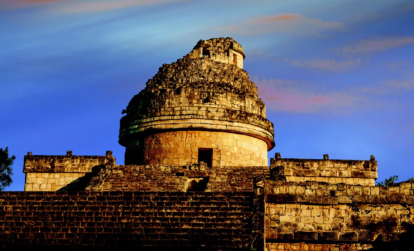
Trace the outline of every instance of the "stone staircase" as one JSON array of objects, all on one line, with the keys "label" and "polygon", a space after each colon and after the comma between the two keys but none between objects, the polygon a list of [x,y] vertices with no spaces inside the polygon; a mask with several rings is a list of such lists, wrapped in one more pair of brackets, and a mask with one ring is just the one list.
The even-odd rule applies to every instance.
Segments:
[{"label": "stone staircase", "polygon": [[184,250],[251,250],[254,237],[253,217],[254,213],[253,192],[227,193],[187,192],[188,193],[143,192],[6,192],[0,194],[0,248],[7,249],[31,248],[30,250],[101,250],[129,250],[137,247],[141,250],[174,250],[179,247]]}]

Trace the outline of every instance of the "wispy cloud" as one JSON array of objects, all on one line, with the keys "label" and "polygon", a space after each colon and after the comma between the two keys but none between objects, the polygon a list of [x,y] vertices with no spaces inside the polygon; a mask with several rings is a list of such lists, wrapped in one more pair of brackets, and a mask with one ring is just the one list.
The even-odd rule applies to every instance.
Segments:
[{"label": "wispy cloud", "polygon": [[22,2],[38,3],[42,3],[51,2],[58,1],[56,0],[19,0]]},{"label": "wispy cloud", "polygon": [[164,4],[178,2],[187,1],[189,0],[120,0],[116,1],[110,0],[76,0],[70,1],[48,0],[1,0],[5,2],[0,4],[0,9],[11,9],[31,7],[36,6],[40,4],[45,4],[54,2],[59,4],[55,10],[61,13],[77,13],[100,12],[109,11],[114,10],[137,6]]},{"label": "wispy cloud", "polygon": [[223,32],[240,34],[245,35],[252,35],[272,33],[283,33],[304,35],[321,36],[323,31],[330,30],[344,30],[345,26],[342,22],[326,21],[319,19],[310,18],[300,14],[292,13],[280,13],[277,14],[250,19],[240,24],[227,26],[218,27],[214,30],[218,32]]},{"label": "wispy cloud", "polygon": [[360,92],[369,95],[381,96],[381,98],[385,97],[389,97],[393,96],[399,102],[401,101],[401,97],[411,94],[411,91],[414,91],[414,78],[402,78],[400,79],[388,79],[380,82],[373,85],[362,87],[359,88]]},{"label": "wispy cloud", "polygon": [[358,59],[353,59],[341,60],[341,61],[334,59],[320,59],[302,60],[304,61],[298,60],[286,60],[289,62],[294,66],[296,67],[322,70],[338,72],[352,68],[353,68],[361,64],[361,62],[360,58],[356,58]]},{"label": "wispy cloud", "polygon": [[385,63],[384,67],[393,72],[394,72],[398,70],[403,69],[409,68],[410,65],[408,61],[397,61],[393,62],[389,62]]},{"label": "wispy cloud", "polygon": [[390,80],[384,81],[384,84],[391,87],[396,89],[397,90],[414,90],[414,80],[412,79],[406,79],[402,80]]},{"label": "wispy cloud", "polygon": [[37,6],[54,2],[56,2],[59,0],[1,0],[0,3],[0,10],[9,9],[14,9],[25,8],[30,7]]},{"label": "wispy cloud", "polygon": [[267,109],[292,113],[335,113],[344,114],[353,112],[360,110],[368,109],[380,103],[369,102],[366,96],[361,95],[354,90],[343,91],[323,90],[325,91],[319,90],[317,86],[309,83],[297,81],[289,81],[277,79],[261,79],[255,78],[255,83],[258,87],[259,96],[266,103]]},{"label": "wispy cloud", "polygon": [[385,37],[373,39],[365,40],[361,40],[352,45],[344,47],[340,49],[343,53],[348,54],[359,54],[384,51],[412,44],[414,44],[414,37],[410,36],[408,37]]},{"label": "wispy cloud", "polygon": [[81,1],[73,2],[62,7],[60,12],[69,13],[78,13],[95,12],[99,12],[115,10],[129,7],[149,5],[165,4],[169,3],[186,1],[188,0],[128,0],[110,1],[101,0],[97,1]]}]

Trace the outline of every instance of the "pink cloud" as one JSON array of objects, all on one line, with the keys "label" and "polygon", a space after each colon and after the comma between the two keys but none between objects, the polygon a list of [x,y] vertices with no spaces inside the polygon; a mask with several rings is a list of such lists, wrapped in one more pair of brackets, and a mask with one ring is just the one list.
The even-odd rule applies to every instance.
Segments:
[{"label": "pink cloud", "polygon": [[297,19],[301,17],[301,15],[297,14],[281,14],[277,15],[269,16],[262,18],[258,18],[250,20],[247,22],[259,24],[262,23],[272,23],[276,22],[292,20]]},{"label": "pink cloud", "polygon": [[293,66],[301,68],[307,68],[323,70],[332,71],[340,71],[355,67],[361,64],[361,60],[359,58],[357,59],[351,59],[340,61],[338,61],[334,59],[319,59],[307,60],[303,61],[297,60],[287,61],[291,63]]},{"label": "pink cloud", "polygon": [[383,37],[385,38],[380,38],[368,40],[362,40],[351,46],[348,46],[341,49],[343,53],[359,54],[364,53],[384,51],[391,49],[408,45],[414,44],[414,37]]},{"label": "pink cloud", "polygon": [[287,33],[304,35],[321,36],[321,32],[325,30],[333,30],[331,29],[341,30],[346,27],[343,23],[331,21],[323,21],[320,19],[313,19],[300,14],[292,13],[281,13],[268,16],[259,17],[251,19],[239,24],[221,27],[217,27],[215,30],[219,32],[235,33],[245,35],[251,35],[271,33]]},{"label": "pink cloud", "polygon": [[318,91],[317,86],[304,82],[287,81],[278,79],[263,79],[261,80],[255,79],[256,86],[257,84],[259,96],[266,104],[267,109],[278,111],[294,113],[348,113],[368,108],[373,104],[368,102],[366,97],[362,96],[353,90],[343,91]]}]

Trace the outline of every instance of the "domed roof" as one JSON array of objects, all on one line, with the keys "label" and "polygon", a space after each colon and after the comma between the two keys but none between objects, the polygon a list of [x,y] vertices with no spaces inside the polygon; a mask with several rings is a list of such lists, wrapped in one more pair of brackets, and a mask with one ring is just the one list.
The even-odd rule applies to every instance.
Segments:
[{"label": "domed roof", "polygon": [[[250,81],[248,73],[233,63],[224,63],[230,50],[237,52],[244,56],[242,47],[231,38],[200,40],[192,51],[182,59],[178,59],[175,63],[163,65],[155,76],[146,83],[146,87],[138,94],[133,97],[126,109],[127,115],[121,119],[120,137],[119,144],[126,145],[131,136],[150,131],[178,129],[201,129],[223,131],[229,130],[233,132],[245,134],[261,138],[267,142],[269,150],[274,147],[273,132],[273,124],[266,119],[265,105],[262,100],[258,98],[257,89],[254,83]],[[203,55],[203,48],[209,48],[209,56]]]}]

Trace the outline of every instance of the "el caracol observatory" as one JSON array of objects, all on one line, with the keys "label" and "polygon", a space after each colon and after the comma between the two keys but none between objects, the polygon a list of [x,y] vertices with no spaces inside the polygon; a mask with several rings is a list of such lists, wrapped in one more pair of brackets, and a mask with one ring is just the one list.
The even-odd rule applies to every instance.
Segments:
[{"label": "el caracol observatory", "polygon": [[24,157],[25,192],[0,192],[0,250],[182,250],[255,250],[259,251],[328,250],[390,250],[412,250],[412,238],[414,234],[414,181],[404,182],[387,187],[374,186],[378,175],[378,163],[373,155],[367,160],[330,159],[327,153],[320,159],[282,158],[278,152],[268,165],[267,152],[275,146],[273,125],[266,117],[265,103],[257,95],[257,88],[243,69],[244,52],[242,46],[230,38],[200,40],[189,54],[171,64],[164,64],[155,76],[146,83],[146,87],[129,102],[120,123],[119,143],[126,147],[125,165],[117,165],[111,150],[100,156],[73,155],[69,149],[65,155],[35,155],[30,152]]},{"label": "el caracol observatory", "polygon": [[121,120],[119,143],[126,147],[125,164],[142,164],[185,165],[194,163],[205,162],[209,166],[247,166],[268,165],[267,151],[275,147],[273,125],[266,117],[265,103],[258,97],[256,85],[249,79],[249,75],[243,68],[243,61],[245,57],[242,46],[231,38],[215,38],[208,40],[200,40],[189,54],[171,64],[164,64],[155,76],[146,83],[146,87],[137,95],[133,97],[126,109],[126,114]]}]

